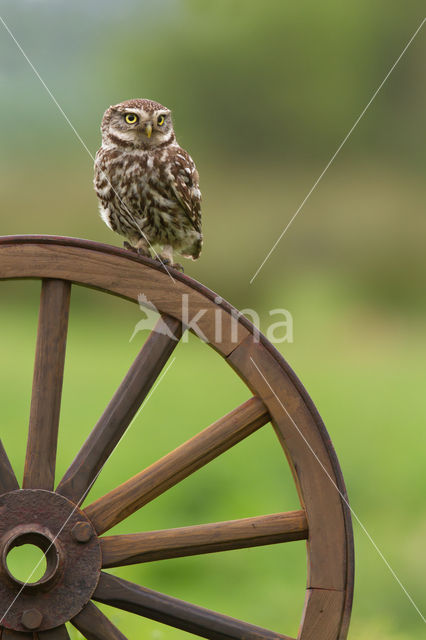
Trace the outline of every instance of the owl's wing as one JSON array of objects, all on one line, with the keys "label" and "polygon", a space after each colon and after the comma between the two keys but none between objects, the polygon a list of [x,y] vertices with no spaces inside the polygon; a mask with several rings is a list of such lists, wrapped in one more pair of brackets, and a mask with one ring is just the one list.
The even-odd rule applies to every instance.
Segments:
[{"label": "owl's wing", "polygon": [[190,220],[197,232],[201,233],[201,193],[199,187],[199,176],[194,162],[187,152],[179,147],[171,159],[170,167],[172,176],[171,186],[174,194]]}]

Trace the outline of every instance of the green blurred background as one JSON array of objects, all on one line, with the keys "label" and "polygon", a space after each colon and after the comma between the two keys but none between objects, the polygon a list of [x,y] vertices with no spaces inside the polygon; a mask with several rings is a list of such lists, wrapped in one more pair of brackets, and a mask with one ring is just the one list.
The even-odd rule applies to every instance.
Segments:
[{"label": "green blurred background", "polygon": [[[325,421],[338,454],[354,510],[420,609],[426,607],[425,413],[425,167],[424,114],[426,106],[425,33],[421,31],[253,284],[249,281],[423,18],[424,3],[348,1],[303,2],[222,0],[94,1],[0,1],[2,16],[93,154],[100,143],[99,122],[108,105],[133,97],[152,97],[173,109],[178,141],[191,152],[199,168],[204,201],[205,249],[198,263],[187,263],[185,271],[240,307],[256,308],[266,331],[270,308],[284,307],[294,315],[294,342],[277,345],[303,381]],[[92,185],[92,161],[5,30],[0,24],[0,152],[1,234],[39,233],[75,236],[122,244],[99,219]],[[132,567],[115,573],[153,588],[294,636],[302,608],[306,566],[303,542]],[[178,347],[173,365],[113,455],[93,489],[91,498],[100,496],[247,398],[248,392],[217,355],[193,338]],[[116,528],[122,532],[173,527],[297,508],[297,498],[286,463],[272,432],[265,428]],[[73,294],[58,460],[58,480],[106,405],[146,336],[141,333],[129,344],[134,325],[143,317],[136,305],[77,288]],[[18,473],[22,475],[31,383],[39,290],[38,283],[2,283],[0,311],[2,438]],[[422,635],[424,623],[356,521],[356,587],[350,640],[414,640]],[[109,612],[130,638],[179,639],[189,635],[125,613]]]}]

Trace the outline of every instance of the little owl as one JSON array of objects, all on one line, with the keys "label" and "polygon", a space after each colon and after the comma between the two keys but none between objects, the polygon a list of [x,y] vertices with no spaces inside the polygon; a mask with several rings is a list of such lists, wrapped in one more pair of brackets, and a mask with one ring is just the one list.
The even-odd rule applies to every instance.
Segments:
[{"label": "little owl", "polygon": [[101,124],[102,144],[96,155],[94,185],[99,200],[101,217],[110,228],[127,239],[123,246],[145,256],[149,256],[152,245],[160,245],[160,258],[163,263],[173,265],[173,249],[184,256],[196,260],[200,255],[202,243],[199,177],[194,162],[187,152],[178,145],[173,128],[171,111],[157,102],[145,99],[132,99],[110,107],[106,110]]}]

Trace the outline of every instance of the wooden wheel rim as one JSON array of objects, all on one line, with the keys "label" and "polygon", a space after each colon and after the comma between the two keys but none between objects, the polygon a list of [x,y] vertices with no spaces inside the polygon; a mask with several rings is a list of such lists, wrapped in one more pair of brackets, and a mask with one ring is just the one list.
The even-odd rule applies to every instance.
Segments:
[{"label": "wooden wheel rim", "polygon": [[[298,636],[299,640],[344,640],[347,635],[353,595],[353,543],[351,518],[341,471],[327,431],[311,400],[291,368],[264,336],[260,335],[250,322],[210,290],[187,276],[173,271],[174,282],[156,261],[138,257],[124,250],[91,241],[47,236],[14,236],[0,238],[0,279],[32,278],[60,283],[61,291],[55,294],[67,312],[67,297],[69,293],[63,283],[73,283],[101,290],[137,302],[142,291],[174,329],[182,325],[182,296],[186,295],[189,318],[193,318],[202,308],[204,313],[198,324],[208,342],[239,375],[267,410],[267,421],[271,421],[291,467],[309,530],[307,542],[308,574],[305,605]],[[205,628],[194,623],[179,627],[210,638],[283,638],[287,637],[248,625],[244,632],[237,629],[231,636],[220,627]],[[95,502],[84,511],[100,534],[105,531]],[[73,623],[81,630],[89,629],[86,618],[102,615],[89,603],[80,615],[82,620]],[[109,594],[107,583],[100,585],[92,598],[120,606]],[[18,488],[9,471],[4,471],[3,478],[12,478],[4,481],[1,493]],[[104,629],[98,638],[125,638],[121,635],[111,635],[107,622],[98,621],[98,627]],[[56,491],[69,498],[69,490],[65,476]],[[53,486],[33,479],[40,489],[53,490]],[[218,318],[222,327],[221,336],[215,335]],[[59,420],[59,405],[54,410],[53,422]],[[162,366],[172,351],[164,351]],[[173,626],[180,626],[170,613]],[[170,601],[166,605],[171,612],[174,604]],[[259,411],[251,422],[259,421]],[[252,403],[247,411],[257,410]],[[60,359],[52,365],[61,367]]]}]

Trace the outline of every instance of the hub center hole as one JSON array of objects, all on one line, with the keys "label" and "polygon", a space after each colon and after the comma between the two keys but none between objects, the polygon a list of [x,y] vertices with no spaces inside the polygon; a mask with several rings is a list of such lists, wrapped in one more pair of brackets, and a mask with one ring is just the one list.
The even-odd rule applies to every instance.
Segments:
[{"label": "hub center hole", "polygon": [[7,556],[6,560],[8,569],[11,575],[18,581],[31,584],[37,582],[43,577],[46,572],[47,566],[46,558],[41,548],[33,544],[23,544],[23,545],[12,548]]},{"label": "hub center hole", "polygon": [[46,583],[52,580],[57,572],[59,565],[59,551],[56,545],[48,536],[36,531],[29,531],[27,530],[16,534],[11,537],[4,548],[3,555],[3,565],[10,577],[16,582],[20,584],[25,584],[29,587]]}]

